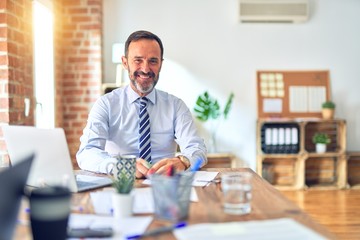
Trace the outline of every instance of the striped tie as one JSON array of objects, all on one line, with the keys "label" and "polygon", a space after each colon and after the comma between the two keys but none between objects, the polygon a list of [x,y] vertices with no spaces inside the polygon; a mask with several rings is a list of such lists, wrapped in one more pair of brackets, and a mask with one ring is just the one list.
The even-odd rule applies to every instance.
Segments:
[{"label": "striped tie", "polygon": [[140,153],[139,157],[144,159],[151,163],[151,151],[150,130],[150,121],[148,112],[146,108],[147,108],[148,99],[145,96],[144,98],[140,98],[140,108],[139,121],[140,119],[139,126],[139,149]]}]

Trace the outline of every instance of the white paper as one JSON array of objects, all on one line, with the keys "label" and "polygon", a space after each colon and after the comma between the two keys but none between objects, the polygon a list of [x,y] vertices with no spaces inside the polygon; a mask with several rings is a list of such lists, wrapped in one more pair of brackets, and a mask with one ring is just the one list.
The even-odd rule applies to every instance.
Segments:
[{"label": "white paper", "polygon": [[[155,210],[154,205],[152,190],[149,186],[145,188],[134,188],[131,193],[134,197],[133,212],[135,214],[141,214],[154,213]],[[111,196],[114,191],[113,188],[109,190],[99,191],[90,193],[92,203],[93,203],[94,212],[97,214],[108,215],[112,215],[112,203]],[[194,202],[198,202],[198,198],[196,192],[194,188],[191,188],[190,201]]]},{"label": "white paper", "polygon": [[270,98],[266,98],[268,99],[263,99],[263,112],[268,113],[281,113],[282,111],[282,99],[276,98],[277,99]]},{"label": "white paper", "polygon": [[90,192],[90,195],[94,210],[95,213],[98,214],[103,214],[108,215],[112,214],[112,204],[111,195],[113,194],[114,190],[113,191],[107,190],[103,190],[105,191]]},{"label": "white paper", "polygon": [[215,172],[201,171],[197,171],[194,177],[194,181],[193,181],[192,185],[196,187],[202,187],[206,185],[211,181],[217,176],[219,172]]},{"label": "white paper", "polygon": [[111,238],[106,239],[125,239],[126,236],[144,233],[147,228],[153,219],[154,218],[150,216],[132,217],[120,219],[116,219],[110,216],[102,216],[91,214],[71,214],[69,220],[69,226],[72,228],[97,228],[108,227],[113,228],[114,234]]},{"label": "white paper", "polygon": [[[136,188],[135,191],[135,198],[133,208],[133,213],[137,214],[138,213],[154,213],[155,211],[152,189],[150,188]],[[190,201],[194,202],[198,202],[198,198],[196,192],[194,188],[191,189],[190,197]]]},{"label": "white paper", "polygon": [[[219,172],[198,171],[196,171],[192,185],[192,186],[197,187],[201,187],[206,185],[211,181],[217,176]],[[141,183],[147,185],[151,185],[151,181],[150,179],[146,179]]]},{"label": "white paper", "polygon": [[252,240],[254,239],[259,240],[302,240],[306,239],[317,240],[322,240],[326,239],[317,233],[292,219],[286,218],[267,220],[255,221],[236,222],[218,223],[210,223],[190,225],[190,226],[183,228],[174,230],[175,237],[179,240],[197,239],[216,240],[220,239],[225,240],[237,240],[241,239]]},{"label": "white paper", "polygon": [[308,95],[309,99],[308,100],[309,102],[308,106],[309,108],[309,112],[321,112],[322,104],[322,103],[326,101],[326,88],[323,86],[309,86],[308,89]]},{"label": "white paper", "polygon": [[305,86],[290,86],[289,89],[289,111],[292,112],[308,112],[308,88]]},{"label": "white paper", "polygon": [[154,204],[152,192],[152,189],[147,187],[148,188],[138,188],[134,189],[135,191],[134,190],[135,195],[133,207],[133,213],[154,213]]}]

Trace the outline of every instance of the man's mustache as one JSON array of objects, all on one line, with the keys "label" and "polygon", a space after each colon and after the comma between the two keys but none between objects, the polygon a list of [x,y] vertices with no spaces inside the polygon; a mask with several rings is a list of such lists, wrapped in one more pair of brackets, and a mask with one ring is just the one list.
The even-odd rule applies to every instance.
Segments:
[{"label": "man's mustache", "polygon": [[142,71],[135,71],[134,74],[137,78],[140,74],[141,75],[154,78],[155,77],[155,73],[151,71],[147,73],[146,73]]}]

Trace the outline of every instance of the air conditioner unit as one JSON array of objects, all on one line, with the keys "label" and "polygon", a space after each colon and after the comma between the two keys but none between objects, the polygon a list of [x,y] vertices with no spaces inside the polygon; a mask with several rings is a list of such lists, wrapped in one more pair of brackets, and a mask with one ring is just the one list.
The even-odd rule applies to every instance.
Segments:
[{"label": "air conditioner unit", "polygon": [[304,22],[308,20],[309,14],[309,0],[239,0],[240,5],[239,7],[240,21],[245,23],[248,22],[270,22],[277,23],[295,23]]}]

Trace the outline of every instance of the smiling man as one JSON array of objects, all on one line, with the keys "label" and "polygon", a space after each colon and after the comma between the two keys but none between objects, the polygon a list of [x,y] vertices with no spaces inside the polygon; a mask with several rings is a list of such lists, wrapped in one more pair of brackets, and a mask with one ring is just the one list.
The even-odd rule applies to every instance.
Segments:
[{"label": "smiling man", "polygon": [[[206,148],[203,140],[198,135],[197,130],[190,111],[182,100],[170,94],[155,88],[158,81],[163,60],[164,50],[163,45],[159,37],[149,31],[136,31],[129,36],[125,44],[125,54],[122,58],[123,65],[128,72],[130,85],[116,89],[98,99],[89,113],[87,124],[80,139],[81,143],[77,156],[77,161],[81,169],[102,173],[110,171],[107,167],[110,162],[116,162],[113,154],[129,154],[137,156],[136,173],[136,178],[143,178],[152,173],[163,173],[172,166],[177,171],[186,170],[197,161],[202,160],[202,166],[207,163]],[[178,145],[180,149],[180,154],[176,155]]]}]

